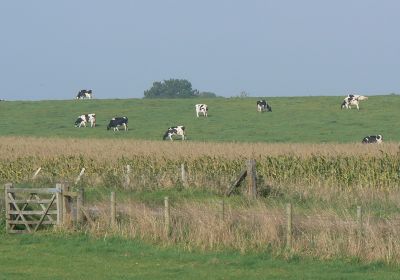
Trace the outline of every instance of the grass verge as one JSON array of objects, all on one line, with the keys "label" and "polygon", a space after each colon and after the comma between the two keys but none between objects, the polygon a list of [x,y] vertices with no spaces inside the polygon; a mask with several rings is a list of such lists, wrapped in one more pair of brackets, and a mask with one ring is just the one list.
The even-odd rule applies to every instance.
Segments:
[{"label": "grass verge", "polygon": [[285,259],[274,258],[267,252],[256,254],[242,254],[227,251],[214,253],[186,252],[176,248],[163,248],[151,245],[135,240],[127,240],[110,238],[94,239],[84,235],[40,234],[19,236],[13,235],[2,235],[0,239],[0,279],[170,279],[316,279],[397,279],[400,272],[399,267],[387,266],[381,263],[361,264],[355,260],[345,261],[338,260],[329,262],[309,260],[301,260],[296,257]]}]

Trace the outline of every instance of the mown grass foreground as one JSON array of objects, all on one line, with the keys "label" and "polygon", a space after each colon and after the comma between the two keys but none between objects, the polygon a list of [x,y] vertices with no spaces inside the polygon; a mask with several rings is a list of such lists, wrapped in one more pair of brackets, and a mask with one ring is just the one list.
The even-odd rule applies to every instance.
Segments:
[{"label": "mown grass foreground", "polygon": [[[266,98],[273,108],[271,113],[257,113],[256,108],[256,98],[236,98],[153,100],[140,99],[110,100],[65,100],[43,101],[0,101],[0,112],[2,120],[0,124],[0,136],[78,137],[83,138],[114,138],[152,140],[161,140],[168,126],[185,125],[189,141],[247,142],[318,143],[334,142],[336,143],[361,142],[362,138],[368,135],[382,134],[385,141],[400,141],[400,130],[396,129],[400,115],[400,96],[389,95],[387,96],[370,96],[368,100],[361,103],[360,110],[341,110],[340,105],[344,97],[276,97]],[[116,116],[127,116],[129,120],[129,131],[116,133],[105,130],[109,120]],[[93,129],[87,128],[75,128],[74,123],[77,117],[86,113],[95,113],[97,117],[97,127]],[[205,103],[209,105],[209,118],[196,118],[194,104]]]},{"label": "mown grass foreground", "polygon": [[178,248],[162,248],[153,246],[134,240],[130,241],[110,238],[94,239],[84,235],[42,234],[38,235],[12,236],[1,235],[0,242],[0,279],[125,279],[364,279],[397,279],[400,272],[399,268],[387,266],[380,263],[360,264],[355,260],[322,262],[324,261],[302,260],[294,256],[285,260],[273,258],[268,252],[263,253],[242,255],[234,252],[214,252],[210,253],[188,252],[183,251]]}]

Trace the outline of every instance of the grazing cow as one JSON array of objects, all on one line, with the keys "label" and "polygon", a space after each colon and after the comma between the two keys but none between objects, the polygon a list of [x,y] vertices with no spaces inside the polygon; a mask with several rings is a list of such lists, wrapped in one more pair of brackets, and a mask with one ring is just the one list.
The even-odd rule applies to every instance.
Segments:
[{"label": "grazing cow", "polygon": [[371,136],[367,136],[363,138],[362,143],[365,144],[374,143],[381,144],[383,142],[383,138],[382,135],[375,135]]},{"label": "grazing cow", "polygon": [[351,109],[351,106],[356,106],[356,107],[359,111],[359,101],[366,100],[369,98],[361,95],[357,95],[349,94],[343,101],[341,105],[341,109],[345,108],[347,109]]},{"label": "grazing cow", "polygon": [[86,123],[90,123],[91,128],[92,127],[95,127],[96,123],[96,116],[93,112],[92,114],[86,114],[79,116],[77,120],[75,122],[75,127],[81,127],[83,125],[85,127],[86,127]]},{"label": "grazing cow", "polygon": [[207,117],[208,115],[208,106],[205,104],[197,104],[195,105],[196,113],[197,117],[199,117],[199,114],[202,113],[203,115],[203,116]]},{"label": "grazing cow", "polygon": [[124,127],[124,130],[127,131],[128,129],[128,118],[126,117],[116,117],[111,119],[107,127],[107,130],[110,130],[111,128],[115,131],[119,131],[119,128],[117,127]]},{"label": "grazing cow", "polygon": [[174,135],[181,136],[183,141],[186,138],[185,133],[185,127],[183,126],[176,126],[174,127],[170,127],[165,133],[163,137],[163,140],[166,140],[168,138],[172,141],[173,141],[172,136]]},{"label": "grazing cow", "polygon": [[81,90],[77,95],[76,99],[91,99],[92,97],[92,90]]},{"label": "grazing cow", "polygon": [[257,111],[259,112],[263,112],[267,111],[270,112],[272,111],[272,107],[268,104],[266,100],[262,99],[263,100],[258,100],[257,103]]}]

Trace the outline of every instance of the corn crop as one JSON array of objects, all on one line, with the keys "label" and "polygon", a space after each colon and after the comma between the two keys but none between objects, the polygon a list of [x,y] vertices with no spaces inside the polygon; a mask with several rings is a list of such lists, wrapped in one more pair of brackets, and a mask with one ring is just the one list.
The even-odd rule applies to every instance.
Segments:
[{"label": "corn crop", "polygon": [[[41,166],[40,178],[50,181],[74,181],[82,168],[85,168],[84,182],[94,186],[99,185],[112,187],[139,188],[164,188],[173,187],[180,184],[180,169],[182,164],[186,165],[188,182],[191,187],[212,189],[222,193],[244,167],[245,160],[252,158],[256,159],[257,175],[262,185],[300,185],[333,187],[343,189],[358,187],[373,189],[393,189],[399,187],[400,177],[400,156],[397,144],[386,144],[379,146],[354,145],[350,153],[350,145],[299,145],[295,153],[291,145],[255,144],[218,144],[215,155],[211,154],[215,144],[134,141],[86,140],[76,140],[21,138],[3,138],[0,145],[0,183],[10,182],[17,183],[29,181],[35,171]],[[127,175],[126,168],[129,164],[132,171]],[[129,176],[129,184],[124,184]]]}]

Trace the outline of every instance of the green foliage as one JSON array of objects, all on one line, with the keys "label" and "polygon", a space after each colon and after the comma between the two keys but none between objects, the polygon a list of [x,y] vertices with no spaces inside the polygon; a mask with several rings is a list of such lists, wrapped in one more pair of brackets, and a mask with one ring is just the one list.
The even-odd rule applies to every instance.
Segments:
[{"label": "green foliage", "polygon": [[215,98],[218,96],[215,93],[211,92],[199,92],[197,96],[197,97],[206,98]]},{"label": "green foliage", "polygon": [[189,98],[194,97],[198,94],[198,90],[193,90],[191,84],[188,80],[182,79],[169,79],[162,82],[154,82],[152,87],[144,92],[144,98]]},{"label": "green foliage", "polygon": [[[132,155],[129,159],[120,159],[116,162],[112,162],[87,158],[82,162],[81,157],[75,156],[63,157],[31,158],[19,158],[15,160],[0,160],[0,182],[9,182],[19,183],[28,180],[27,176],[33,174],[37,166],[42,166],[41,178],[57,178],[63,180],[76,177],[82,167],[86,167],[85,178],[93,180],[106,186],[123,186],[124,168],[128,163],[131,167],[131,185],[138,189],[162,186],[167,188],[181,184],[180,179],[176,175],[182,162],[185,163],[191,175],[189,182],[192,187],[203,188],[207,184],[212,185],[214,190],[221,193],[225,190],[226,186],[242,169],[245,158],[229,159],[205,156],[201,157],[168,159],[168,163],[164,158],[136,156]],[[318,155],[306,158],[290,155],[257,157],[257,174],[267,181],[282,184],[291,184],[314,185],[324,182],[324,184],[348,189],[359,184],[372,189],[393,189],[398,187],[400,181],[398,168],[400,164],[400,158],[396,155],[387,155],[379,157],[361,156],[333,156],[329,157]]]},{"label": "green foliage", "polygon": [[135,240],[130,241],[116,238],[105,237],[100,239],[91,238],[85,235],[69,235],[58,233],[56,234],[14,235],[0,235],[0,279],[100,279],[244,279],[361,279],[396,279],[400,272],[398,267],[387,266],[381,263],[363,264],[338,260],[328,262],[312,260],[303,260],[293,257],[287,260],[274,258],[270,253],[242,254],[228,251],[203,253],[199,252],[185,252],[178,248],[162,248],[143,243]]}]

